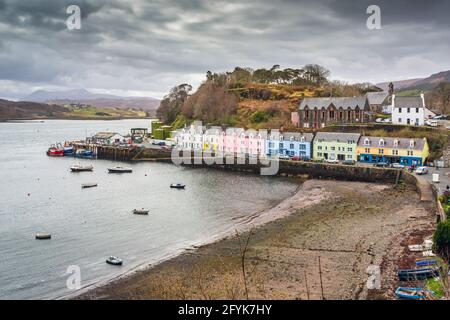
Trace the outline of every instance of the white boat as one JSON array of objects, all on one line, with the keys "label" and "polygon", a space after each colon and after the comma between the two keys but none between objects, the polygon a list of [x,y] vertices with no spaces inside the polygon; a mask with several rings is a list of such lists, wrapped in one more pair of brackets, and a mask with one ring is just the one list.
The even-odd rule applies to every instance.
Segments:
[{"label": "white boat", "polygon": [[86,165],[84,166],[79,164],[75,164],[71,166],[70,169],[73,172],[78,172],[93,171],[93,166],[91,165]]},{"label": "white boat", "polygon": [[36,239],[39,240],[47,240],[51,239],[51,234],[43,233],[37,233],[35,236]]},{"label": "white boat", "polygon": [[123,167],[119,166],[118,167],[108,168],[108,172],[111,173],[130,173],[132,172],[132,168],[127,167]]},{"label": "white boat", "polygon": [[174,183],[170,185],[170,188],[183,189],[185,188],[185,184],[178,183]]},{"label": "white boat", "polygon": [[114,256],[110,256],[110,257],[106,259],[106,263],[113,265],[122,265],[123,263],[122,259],[119,258]]}]

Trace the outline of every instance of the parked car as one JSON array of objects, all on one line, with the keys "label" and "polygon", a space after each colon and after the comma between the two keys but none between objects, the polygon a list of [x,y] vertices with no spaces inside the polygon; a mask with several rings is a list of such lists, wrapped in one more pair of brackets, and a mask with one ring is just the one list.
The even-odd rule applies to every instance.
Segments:
[{"label": "parked car", "polygon": [[389,164],[385,162],[378,162],[373,166],[378,167],[384,168],[389,167]]},{"label": "parked car", "polygon": [[428,173],[428,168],[426,167],[418,167],[415,171],[416,174],[419,175],[424,175]]},{"label": "parked car", "polygon": [[337,164],[339,163],[339,160],[335,159],[326,159],[325,161],[326,163]]},{"label": "parked car", "polygon": [[394,163],[390,166],[393,168],[400,169],[404,169],[405,167],[405,166],[399,163]]},{"label": "parked car", "polygon": [[346,165],[355,165],[356,163],[356,161],[354,160],[347,160],[343,161],[343,164]]},{"label": "parked car", "polygon": [[281,160],[290,160],[291,158],[287,155],[278,155],[277,158]]},{"label": "parked car", "polygon": [[391,119],[389,118],[387,118],[383,120],[383,123],[391,123]]},{"label": "parked car", "polygon": [[378,118],[374,121],[377,123],[382,123],[383,122],[383,118]]}]

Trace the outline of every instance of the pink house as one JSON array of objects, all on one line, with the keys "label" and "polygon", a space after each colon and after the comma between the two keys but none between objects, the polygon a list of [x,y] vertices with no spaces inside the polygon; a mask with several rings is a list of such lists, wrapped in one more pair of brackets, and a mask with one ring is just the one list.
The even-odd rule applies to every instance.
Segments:
[{"label": "pink house", "polygon": [[228,128],[225,133],[224,140],[223,138],[224,144],[223,149],[225,154],[234,154],[232,155],[243,154],[253,156],[265,156],[265,141],[267,136],[267,132],[263,130],[261,131],[252,130],[252,129],[246,131],[241,128]]}]

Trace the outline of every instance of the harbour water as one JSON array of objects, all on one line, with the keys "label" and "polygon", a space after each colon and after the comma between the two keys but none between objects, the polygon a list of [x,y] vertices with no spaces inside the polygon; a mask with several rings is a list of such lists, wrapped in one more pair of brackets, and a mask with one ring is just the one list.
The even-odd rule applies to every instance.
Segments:
[{"label": "harbour water", "polygon": [[[107,173],[107,168],[121,164],[102,160],[75,160],[71,158],[49,158],[44,154],[50,144],[67,140],[82,139],[98,131],[113,131],[125,134],[133,127],[149,127],[149,120],[91,121],[48,120],[0,124],[0,299],[45,299],[61,297],[75,293],[65,285],[69,276],[66,272],[71,265],[81,270],[81,284],[83,288],[109,280],[136,268],[155,263],[174,255],[189,247],[207,242],[222,233],[248,221],[248,217],[275,204],[295,192],[297,185],[283,178],[265,177],[204,169],[186,168],[160,163],[132,163],[133,173],[118,175]],[[68,168],[75,162],[94,165],[94,172],[71,173]],[[125,261],[122,267],[107,265],[104,260],[111,255],[119,256]],[[52,239],[45,241],[34,240],[34,235],[39,232],[52,233]],[[132,215],[133,208],[145,208],[151,211],[148,216]],[[176,182],[186,183],[186,190],[169,189],[169,185]],[[97,188],[81,189],[82,183],[98,182]]]}]

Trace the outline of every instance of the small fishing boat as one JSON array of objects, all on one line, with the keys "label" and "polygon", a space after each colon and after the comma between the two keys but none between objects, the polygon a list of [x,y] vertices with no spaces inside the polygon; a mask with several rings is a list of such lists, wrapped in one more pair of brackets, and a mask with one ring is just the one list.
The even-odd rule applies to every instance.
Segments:
[{"label": "small fishing boat", "polygon": [[178,183],[174,183],[170,185],[170,188],[183,189],[185,188],[185,184]]},{"label": "small fishing boat", "polygon": [[71,146],[65,146],[63,150],[64,150],[64,156],[66,156],[73,155],[74,151],[73,147]]},{"label": "small fishing boat", "polygon": [[70,170],[73,172],[84,172],[93,171],[93,166],[91,165],[84,165],[84,166],[79,164],[75,164],[70,167]]},{"label": "small fishing boat", "polygon": [[56,145],[53,145],[49,147],[47,151],[47,156],[56,157],[64,156],[64,150],[60,145],[54,146]]},{"label": "small fishing boat", "polygon": [[440,269],[438,268],[419,268],[417,269],[408,269],[398,270],[398,276],[400,281],[405,281],[424,280],[436,277],[440,275]]},{"label": "small fishing boat", "polygon": [[409,251],[414,252],[421,252],[425,250],[424,246],[419,244],[415,244],[417,245],[409,245],[408,247]]},{"label": "small fishing boat", "polygon": [[435,259],[429,259],[425,258],[427,259],[416,259],[416,266],[419,267],[435,265],[439,264],[437,263],[439,262]]},{"label": "small fishing boat", "polygon": [[133,214],[143,215],[147,215],[149,214],[149,210],[146,210],[142,208],[143,209],[135,209],[133,210]]},{"label": "small fishing boat", "polygon": [[110,257],[106,259],[106,263],[113,265],[122,265],[123,263],[122,259],[119,258],[114,256],[110,256]]},{"label": "small fishing boat", "polygon": [[395,294],[401,299],[418,300],[426,299],[434,294],[433,293],[433,292],[427,290],[423,290],[423,288],[405,287],[399,287],[395,290]]},{"label": "small fishing boat", "polygon": [[51,234],[43,233],[38,233],[35,235],[35,239],[40,240],[47,240],[51,239]]},{"label": "small fishing boat", "polygon": [[84,183],[86,184],[82,184],[82,188],[89,188],[96,187],[99,185],[96,183]]},{"label": "small fishing boat", "polygon": [[130,173],[132,172],[132,168],[123,167],[117,166],[119,167],[108,168],[108,172],[111,173]]}]

